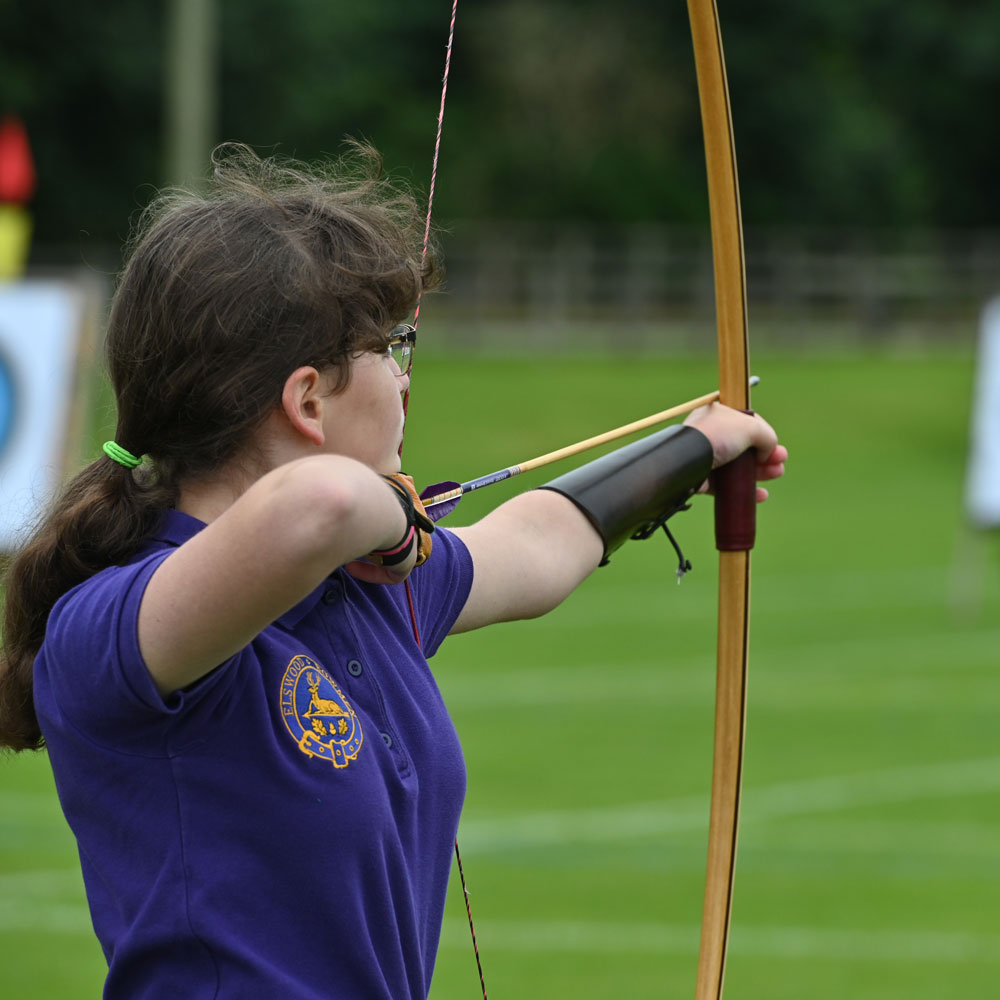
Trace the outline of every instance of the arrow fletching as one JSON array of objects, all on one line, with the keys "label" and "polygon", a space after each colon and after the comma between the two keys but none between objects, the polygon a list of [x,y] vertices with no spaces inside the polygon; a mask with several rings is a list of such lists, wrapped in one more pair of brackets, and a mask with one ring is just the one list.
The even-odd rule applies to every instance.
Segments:
[{"label": "arrow fletching", "polygon": [[434,498],[435,504],[426,507],[427,516],[435,522],[450,514],[458,505],[463,493],[461,484],[453,481],[445,481],[427,486],[419,495],[422,501]]}]

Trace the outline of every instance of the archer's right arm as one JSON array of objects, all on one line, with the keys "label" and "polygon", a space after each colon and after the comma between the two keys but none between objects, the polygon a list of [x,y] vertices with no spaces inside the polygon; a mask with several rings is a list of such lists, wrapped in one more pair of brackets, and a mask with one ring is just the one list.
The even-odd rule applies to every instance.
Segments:
[{"label": "archer's right arm", "polygon": [[[344,456],[321,455],[288,462],[258,480],[216,519],[170,554],[150,578],[138,616],[139,643],[146,665],[162,695],[189,685],[241,650],[264,628],[317,587],[334,569],[399,541],[408,523],[395,490],[367,466]],[[416,553],[397,566],[377,568],[400,581],[409,573]]]}]

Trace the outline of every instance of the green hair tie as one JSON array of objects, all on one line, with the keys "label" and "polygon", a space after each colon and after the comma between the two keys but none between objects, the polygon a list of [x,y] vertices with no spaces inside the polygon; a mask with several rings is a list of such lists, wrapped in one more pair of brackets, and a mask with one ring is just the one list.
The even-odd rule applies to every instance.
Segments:
[{"label": "green hair tie", "polygon": [[113,441],[104,442],[103,449],[104,453],[115,462],[129,469],[133,469],[141,463],[141,457],[137,457]]}]

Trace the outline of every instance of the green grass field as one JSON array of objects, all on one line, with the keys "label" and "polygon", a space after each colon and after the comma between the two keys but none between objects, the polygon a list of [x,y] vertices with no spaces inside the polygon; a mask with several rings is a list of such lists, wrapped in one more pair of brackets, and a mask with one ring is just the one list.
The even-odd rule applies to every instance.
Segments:
[{"label": "green grass field", "polygon": [[[1000,616],[997,547],[963,529],[961,508],[972,363],[967,359],[869,356],[795,359],[759,354],[753,367],[764,379],[754,403],[778,427],[792,454],[788,473],[761,510],[755,557],[750,690],[743,813],[726,996],[732,1000],[916,1000],[995,995],[1000,965],[1000,741],[998,735]],[[662,538],[629,545],[551,616],[453,638],[433,661],[465,746],[471,784],[460,838],[490,995],[494,998],[681,998],[693,995],[701,908],[711,759],[716,572],[708,501],[672,522],[695,571],[676,586],[673,552]],[[405,464],[420,483],[477,476],[710,390],[716,382],[713,360],[638,359],[535,363],[420,359],[416,369]],[[104,964],[91,934],[72,840],[60,816],[43,754],[0,762],[0,992],[13,999],[98,997]],[[432,1000],[476,997],[479,989],[457,880],[452,892]],[[470,496],[451,519],[460,524],[553,472],[548,470]]]}]

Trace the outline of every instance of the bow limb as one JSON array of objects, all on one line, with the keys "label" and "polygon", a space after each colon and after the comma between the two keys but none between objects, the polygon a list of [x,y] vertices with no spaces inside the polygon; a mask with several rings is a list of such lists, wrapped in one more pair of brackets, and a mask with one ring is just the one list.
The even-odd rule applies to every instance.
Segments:
[{"label": "bow limb", "polygon": [[[705,898],[695,1000],[718,1000],[722,997],[734,876],[745,724],[750,572],[749,550],[753,545],[755,496],[754,457],[752,451],[714,475],[717,547],[720,551],[717,675],[713,772]],[[738,183],[727,79],[715,0],[688,0],[706,155],[713,252],[718,338],[720,402],[738,409],[749,410],[749,362],[744,255]]]}]

